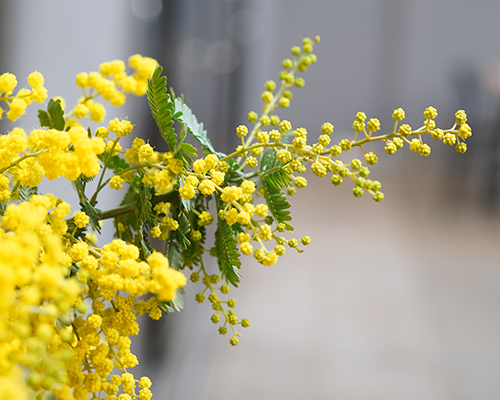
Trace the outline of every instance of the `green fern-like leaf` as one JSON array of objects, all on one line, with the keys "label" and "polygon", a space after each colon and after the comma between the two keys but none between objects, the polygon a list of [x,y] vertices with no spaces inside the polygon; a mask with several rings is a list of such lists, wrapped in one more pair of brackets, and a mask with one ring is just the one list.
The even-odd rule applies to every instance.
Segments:
[{"label": "green fern-like leaf", "polygon": [[205,130],[202,122],[199,122],[197,118],[192,111],[184,102],[182,97],[177,97],[179,98],[175,98],[174,103],[176,114],[175,114],[178,121],[186,126],[188,130],[193,136],[201,145],[203,149],[205,154],[215,153],[221,158],[225,156],[223,153],[216,152],[212,144],[207,135],[207,131]]},{"label": "green fern-like leaf", "polygon": [[287,221],[291,221],[292,217],[291,217],[289,209],[291,205],[286,199],[285,195],[281,190],[270,183],[266,181],[263,181],[264,196],[266,200],[269,210],[274,219],[279,223],[284,223],[287,230],[293,230],[292,225],[288,224]]},{"label": "green fern-like leaf", "polygon": [[161,75],[163,71],[162,66],[157,66],[152,76],[148,81],[148,85],[146,93],[153,118],[154,118],[161,134],[168,146],[170,151],[174,151],[176,147],[177,136],[173,127],[173,121],[175,112],[174,105],[166,88],[167,78]]},{"label": "green fern-like leaf", "polygon": [[191,242],[188,238],[189,234],[191,231],[191,227],[190,223],[188,219],[184,213],[182,213],[178,216],[177,220],[179,224],[179,226],[176,232],[178,239],[179,244],[184,248],[188,248],[191,244]]},{"label": "green fern-like leaf", "polygon": [[47,111],[41,110],[38,111],[38,116],[41,127],[46,127],[50,129],[64,130],[65,125],[64,114],[59,100],[54,101],[53,99],[50,99],[47,107]]},{"label": "green fern-like leaf", "polygon": [[149,230],[155,223],[155,215],[153,211],[151,200],[152,194],[153,192],[151,188],[144,186],[139,186],[138,206],[137,227],[135,243],[141,250],[141,254],[145,259],[153,250],[153,249],[148,240],[148,234]]},{"label": "green fern-like leaf", "polygon": [[183,296],[185,293],[185,291],[183,287],[181,287],[176,290],[176,297],[171,302],[176,311],[180,312],[184,307],[184,300]]},{"label": "green fern-like leaf", "polygon": [[91,204],[85,193],[85,190],[87,182],[82,174],[74,183],[80,202],[81,209],[89,216],[91,227],[96,231],[100,233],[100,226],[99,224],[101,211],[95,207],[97,203]]},{"label": "green fern-like leaf", "polygon": [[289,175],[283,168],[285,164],[279,161],[276,157],[275,151],[272,149],[266,149],[262,157],[260,165],[260,176],[263,182],[275,188],[280,189],[289,186],[291,182],[291,179]]},{"label": "green fern-like leaf", "polygon": [[217,256],[219,267],[223,277],[234,286],[236,287],[241,277],[238,270],[241,264],[241,263],[237,249],[237,243],[233,229],[224,220],[218,219],[218,227],[215,234],[215,245],[217,252]]},{"label": "green fern-like leaf", "polygon": [[183,296],[185,293],[184,288],[181,287],[176,290],[176,296],[174,300],[167,302],[157,299],[158,304],[161,309],[168,314],[174,312],[174,310],[178,312],[180,312],[184,307],[184,301]]},{"label": "green fern-like leaf", "polygon": [[32,187],[28,186],[20,185],[18,191],[19,202],[25,202],[29,200],[34,194],[37,194],[37,187]]},{"label": "green fern-like leaf", "polygon": [[175,158],[177,158],[181,159],[184,163],[186,169],[193,160],[193,157],[197,157],[197,150],[191,144],[184,142],[178,145],[176,150],[174,154]]},{"label": "green fern-like leaf", "polygon": [[167,240],[164,253],[167,258],[169,262],[170,267],[178,270],[182,269],[182,262],[180,249],[178,244],[172,237]]}]

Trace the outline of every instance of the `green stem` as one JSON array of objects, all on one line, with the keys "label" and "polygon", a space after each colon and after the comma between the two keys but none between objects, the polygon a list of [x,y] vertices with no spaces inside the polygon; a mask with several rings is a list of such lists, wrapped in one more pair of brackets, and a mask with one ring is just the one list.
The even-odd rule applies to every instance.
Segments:
[{"label": "green stem", "polygon": [[[261,117],[269,114],[275,107],[277,101],[279,100],[286,89],[292,86],[292,84],[287,83],[284,81],[282,81],[280,89],[278,91],[271,101],[265,108]],[[252,142],[256,135],[262,125],[259,120],[254,126],[250,134],[245,142],[245,149]],[[291,67],[290,72],[294,77],[297,70],[299,63],[296,57],[294,57],[292,69]],[[238,165],[241,160],[241,156],[237,161]]]},{"label": "green stem", "polygon": [[117,216],[129,213],[135,210],[139,206],[137,202],[133,202],[131,203],[125,204],[115,208],[105,211],[101,211],[99,214],[99,219],[101,220],[113,218],[117,217]]},{"label": "green stem", "polygon": [[237,156],[240,156],[246,152],[249,151],[262,147],[274,147],[278,144],[276,143],[258,143],[248,147],[243,147],[243,148],[228,155],[220,160],[221,161],[225,161]]},{"label": "green stem", "polygon": [[113,142],[113,144],[111,148],[108,153],[108,156],[102,169],[96,192],[95,192],[90,201],[92,205],[96,204],[97,196],[100,191],[105,186],[102,186],[102,182],[104,177],[105,172],[111,159],[114,150],[118,142],[119,138],[118,136]]},{"label": "green stem", "polygon": [[[353,142],[351,142],[351,146],[360,146],[366,143],[381,140],[386,140],[395,137],[402,137],[401,133],[393,132],[388,134],[378,136],[366,137],[360,140]],[[409,136],[410,136],[414,135],[419,136],[422,134],[430,133],[430,131],[426,131],[416,130],[411,132]],[[456,130],[443,130],[444,133],[452,133],[456,134],[459,132]]]},{"label": "green stem", "polygon": [[17,165],[26,159],[33,157],[35,157],[45,151],[43,150],[41,150],[33,153],[25,154],[9,164],[9,166],[5,167],[4,168],[0,170],[0,174],[2,174],[7,170]]}]

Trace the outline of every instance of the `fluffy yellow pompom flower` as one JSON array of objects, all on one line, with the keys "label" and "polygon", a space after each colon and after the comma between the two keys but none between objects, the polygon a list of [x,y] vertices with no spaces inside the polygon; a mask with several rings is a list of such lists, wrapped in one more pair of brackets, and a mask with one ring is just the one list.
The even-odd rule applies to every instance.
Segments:
[{"label": "fluffy yellow pompom flower", "polygon": [[82,103],[79,103],[74,109],[74,114],[76,118],[80,119],[86,117],[86,115],[89,113],[89,109],[86,105]]},{"label": "fluffy yellow pompom flower", "polygon": [[85,72],[81,72],[83,73],[79,73],[76,77],[76,85],[80,87],[85,87],[89,85],[88,80],[88,74]]},{"label": "fluffy yellow pompom flower", "polygon": [[162,254],[158,252],[154,252],[148,259],[148,263],[151,269],[153,281],[151,287],[157,289],[152,292],[157,292],[160,300],[165,301],[169,301],[175,299],[176,295],[176,290],[181,287],[186,285],[186,277],[181,272],[169,267],[168,259]]},{"label": "fluffy yellow pompom flower", "polygon": [[241,187],[243,193],[248,194],[255,192],[255,183],[252,181],[246,180],[242,182]]},{"label": "fluffy yellow pompom flower", "polygon": [[75,225],[79,228],[85,228],[89,222],[89,216],[84,213],[86,212],[78,212],[73,216]]},{"label": "fluffy yellow pompom flower", "polygon": [[110,178],[109,185],[111,189],[113,189],[117,190],[123,187],[124,180],[120,176],[116,175]]},{"label": "fluffy yellow pompom flower", "polygon": [[28,76],[28,83],[31,87],[35,88],[39,88],[43,87],[44,83],[44,78],[42,74],[40,72],[36,71],[35,71]]},{"label": "fluffy yellow pompom flower", "polygon": [[0,77],[0,93],[5,93],[6,95],[10,95],[17,85],[17,81],[16,76],[10,73],[3,73]]},{"label": "fluffy yellow pompom flower", "polygon": [[199,191],[204,195],[208,195],[212,194],[215,190],[215,185],[212,181],[208,180],[202,180],[198,187]]},{"label": "fluffy yellow pompom flower", "polygon": [[88,100],[86,104],[90,113],[90,119],[95,122],[100,122],[104,119],[106,114],[106,110],[103,104],[95,102]]},{"label": "fluffy yellow pompom flower", "polygon": [[228,202],[237,201],[241,198],[242,194],[242,190],[240,187],[234,186],[228,186],[230,187],[226,187],[224,192],[221,196],[221,198],[224,202]]},{"label": "fluffy yellow pompom flower", "polygon": [[117,117],[109,122],[109,126],[108,130],[115,133],[118,137],[126,136],[127,135],[132,131],[133,127],[133,125],[127,120],[122,120],[120,121]]},{"label": "fluffy yellow pompom flower", "polygon": [[25,110],[27,106],[26,102],[19,98],[14,98],[9,105],[9,111],[6,115],[8,119],[12,121],[16,120],[25,113]]},{"label": "fluffy yellow pompom flower", "polygon": [[174,174],[178,174],[184,169],[184,165],[182,161],[183,160],[176,159],[172,159],[169,164],[169,168]]}]

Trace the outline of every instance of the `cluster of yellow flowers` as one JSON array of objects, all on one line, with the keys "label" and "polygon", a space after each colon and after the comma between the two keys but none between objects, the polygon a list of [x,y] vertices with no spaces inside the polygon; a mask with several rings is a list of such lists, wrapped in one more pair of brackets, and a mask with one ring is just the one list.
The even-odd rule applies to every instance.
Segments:
[{"label": "cluster of yellow flowers", "polygon": [[[147,378],[141,378],[138,392],[133,377],[127,370],[138,363],[137,359],[130,351],[130,336],[139,333],[136,316],[147,313],[156,320],[160,317],[159,301],[169,301],[173,299],[178,288],[184,285],[186,280],[183,274],[170,268],[167,259],[161,253],[153,252],[146,261],[139,260],[139,249],[118,239],[100,249],[92,245],[90,241],[78,240],[68,232],[68,223],[65,219],[70,213],[70,205],[50,195],[35,195],[27,201],[7,205],[2,219],[0,233],[0,249],[2,256],[0,272],[2,280],[0,291],[2,297],[0,317],[0,375],[18,374],[16,365],[28,368],[27,384],[34,391],[52,391],[59,399],[86,399],[88,394],[106,393],[111,396],[118,394],[120,384],[125,395],[119,399],[139,398],[146,400],[151,398],[150,383]],[[90,218],[80,211],[74,217],[75,228],[84,229]],[[137,298],[146,293],[158,294],[146,301]],[[110,375],[115,368],[122,371],[121,375]],[[7,383],[0,390],[9,390]],[[121,293],[130,295],[125,298]]]},{"label": "cluster of yellow flowers", "polygon": [[[140,391],[135,391],[135,381],[127,369],[135,366],[138,362],[136,357],[130,353],[130,336],[139,333],[136,316],[147,313],[154,319],[160,318],[159,301],[169,301],[175,298],[176,290],[185,285],[186,279],[182,273],[172,269],[163,253],[153,252],[146,261],[139,260],[139,248],[117,239],[99,249],[89,240],[78,240],[69,232],[66,218],[70,213],[70,205],[50,195],[34,195],[28,201],[7,205],[2,219],[0,249],[2,256],[0,273],[2,278],[0,325],[2,334],[0,338],[0,374],[10,374],[17,364],[31,370],[26,381],[32,390],[54,391],[58,399],[86,399],[88,394],[104,394],[117,395],[121,383],[124,394],[146,400],[152,398],[147,377],[139,381]],[[90,220],[84,213],[79,211],[73,218],[76,229],[84,229]],[[137,298],[148,293],[158,294],[146,301]],[[110,375],[115,368],[122,371],[122,375]],[[120,400],[131,398],[122,396]]]},{"label": "cluster of yellow flowers", "polygon": [[97,122],[101,122],[105,117],[105,108],[103,104],[92,100],[99,95],[105,100],[116,106],[121,106],[125,104],[126,98],[125,93],[132,93],[138,96],[142,96],[146,93],[147,81],[152,70],[154,70],[157,64],[156,60],[136,54],[129,58],[129,66],[136,71],[132,74],[127,76],[125,63],[121,60],[116,60],[101,64],[99,72],[93,72],[89,73],[83,72],[77,75],[76,80],[76,84],[83,89],[84,95],[80,100],[72,112],[68,114],[67,119],[73,116],[77,119],[85,118],[88,115],[91,120]]},{"label": "cluster of yellow flowers", "polygon": [[[39,110],[40,128],[28,132],[16,127],[0,137],[0,338],[0,398],[41,399],[81,400],[91,398],[114,400],[151,399],[151,382],[148,377],[135,378],[130,371],[139,361],[130,351],[131,337],[140,331],[136,316],[147,314],[153,319],[182,308],[181,296],[187,279],[180,270],[190,269],[190,281],[203,285],[195,297],[198,302],[210,301],[212,308],[211,322],[219,325],[220,335],[231,331],[230,345],[238,345],[240,335],[235,327],[249,327],[250,321],[235,314],[236,299],[227,297],[239,280],[240,255],[252,256],[262,265],[273,266],[289,247],[299,252],[312,241],[308,236],[285,238],[293,230],[287,196],[308,185],[304,174],[308,168],[318,177],[329,176],[336,187],[349,177],[354,182],[353,195],[359,197],[368,192],[376,202],[384,199],[380,182],[366,178],[379,157],[363,148],[373,141],[384,141],[387,154],[393,154],[407,143],[412,151],[428,157],[431,147],[422,140],[426,133],[463,154],[471,132],[464,110],[457,111],[455,125],[446,131],[435,127],[436,110],[432,107],[425,109],[423,126],[414,130],[406,124],[399,125],[406,115],[400,107],[394,111],[394,129],[385,135],[374,135],[381,128],[378,120],[359,112],[354,119],[354,139],[333,140],[333,124],[325,122],[316,142],[309,145],[306,128],[293,128],[290,121],[280,119],[276,112],[291,105],[292,89],[304,86],[305,80],[296,75],[317,61],[312,49],[319,40],[316,36],[291,49],[291,57],[283,60],[279,86],[273,81],[265,82],[262,113],[248,113],[249,127],[241,124],[235,130],[242,143],[229,155],[215,152],[204,130],[183,100],[168,93],[156,61],[136,54],[128,60],[133,72],[127,75],[125,62],[117,60],[102,64],[99,72],[77,74],[76,83],[85,93],[74,108],[66,113],[63,98],[50,99],[46,111]],[[123,148],[119,140],[133,131],[134,125],[126,119],[114,118],[93,130],[82,123],[84,118],[101,123],[106,117],[105,105],[97,101],[98,96],[116,106],[124,105],[127,93],[147,95],[152,113],[168,146],[168,151],[159,152],[143,139],[136,136],[129,148]],[[0,97],[8,106],[7,119],[17,120],[32,101],[42,102],[47,96],[42,74],[34,72],[27,79],[32,90],[22,89],[13,95],[18,80],[10,73],[0,75]],[[38,186],[44,178],[52,180],[62,177],[74,183],[80,202],[80,209],[71,215],[70,204],[49,194],[38,194]],[[97,208],[99,195],[105,188],[118,189],[127,186],[127,192],[121,205],[104,211]],[[114,219],[115,239],[102,246],[96,236],[104,219]],[[339,157],[356,146],[363,150],[365,166],[359,158],[341,161]],[[218,272],[209,271],[202,260],[207,251],[219,261]],[[196,149],[182,140],[189,132],[202,146],[205,155],[198,158]],[[215,244],[208,248],[206,227],[216,223]],[[165,241],[165,251],[160,253],[149,244],[149,236]],[[98,177],[93,195],[86,194],[88,181]],[[172,122],[178,122],[182,130],[177,136]],[[214,212],[209,212],[209,201],[215,200]]]},{"label": "cluster of yellow flowers", "polygon": [[[128,121],[110,120],[108,128],[100,128],[94,137],[75,119],[84,117],[83,107],[87,107],[91,120],[103,120],[105,109],[92,100],[99,95],[113,104],[123,104],[125,99],[117,88],[140,95],[144,95],[148,77],[157,65],[154,60],[136,55],[130,58],[130,64],[137,72],[127,77],[122,60],[101,65],[101,73],[78,74],[77,85],[90,88],[89,92],[65,118],[63,126],[35,129],[28,133],[17,127],[0,137],[0,197],[2,218],[0,224],[1,284],[0,341],[0,398],[30,399],[29,391],[43,397],[51,393],[57,399],[87,399],[89,395],[101,398],[104,393],[110,399],[148,399],[152,397],[150,380],[146,377],[136,380],[128,370],[138,364],[137,358],[130,351],[130,336],[140,332],[135,316],[145,314],[156,320],[162,316],[161,304],[175,299],[177,289],[185,285],[186,279],[182,273],[171,268],[167,258],[159,252],[151,252],[147,257],[141,256],[138,246],[117,239],[101,248],[96,245],[93,233],[87,232],[91,218],[82,210],[70,217],[70,205],[50,194],[38,195],[36,188],[44,177],[51,180],[63,177],[71,181],[97,176],[103,169],[102,155],[115,150],[119,138],[132,132],[132,124]],[[0,76],[0,89],[10,109],[6,117],[15,121],[32,101],[43,101],[47,96],[42,75],[36,71],[27,78],[32,90],[21,89],[15,97],[10,96],[17,83],[15,76],[8,73]],[[109,132],[116,133],[116,139],[108,140]],[[139,300],[144,294],[154,294],[149,299]],[[29,374],[24,374],[19,367],[24,367]],[[113,75],[115,80],[105,79]]]},{"label": "cluster of yellow flowers", "polygon": [[[28,83],[32,90],[24,88],[19,90],[15,96],[13,94],[18,82],[17,81],[16,76],[10,73],[3,73],[0,77],[0,100],[8,104],[9,110],[6,115],[11,121],[15,121],[24,114],[28,105],[35,101],[38,103],[42,103],[47,97],[47,91],[44,85],[44,79],[42,74],[36,71],[28,75]],[[1,120],[4,109],[0,106],[0,118]]]}]

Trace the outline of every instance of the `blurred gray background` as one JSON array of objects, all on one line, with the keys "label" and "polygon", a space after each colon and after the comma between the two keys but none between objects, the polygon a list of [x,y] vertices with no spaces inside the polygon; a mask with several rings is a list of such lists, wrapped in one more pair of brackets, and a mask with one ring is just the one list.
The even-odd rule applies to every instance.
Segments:
[{"label": "blurred gray background", "polygon": [[[305,75],[306,87],[296,91],[291,106],[282,116],[290,119],[295,127],[304,126],[315,139],[323,121],[335,124],[334,141],[350,136],[353,117],[359,111],[380,119],[384,130],[392,130],[392,109],[405,108],[407,122],[416,127],[423,121],[422,111],[430,104],[438,109],[437,125],[451,127],[456,109],[465,108],[474,131],[465,156],[439,143],[430,143],[433,153],[425,160],[406,149],[392,156],[383,155],[382,146],[373,145],[381,163],[372,169],[372,178],[381,180],[386,199],[380,204],[368,198],[354,199],[349,184],[336,188],[311,176],[309,187],[292,198],[295,233],[312,237],[312,244],[300,255],[289,252],[271,269],[247,259],[242,268],[244,279],[233,295],[238,300],[237,315],[253,322],[234,349],[210,321],[211,307],[193,302],[198,286],[187,287],[186,310],[153,323],[144,319],[143,335],[133,342],[141,363],[134,375],[150,374],[156,399],[184,400],[275,399],[397,400],[402,399],[451,400],[500,399],[500,222],[498,212],[500,110],[500,3],[496,0],[344,0],[340,1],[254,0],[120,0],[0,1],[0,70],[15,73],[20,81],[35,69],[43,73],[51,96],[63,95],[71,105],[80,95],[73,81],[77,72],[97,70],[99,63],[137,53],[157,58],[165,68],[170,84],[185,98],[220,149],[227,152],[235,143],[234,127],[244,122],[247,111],[261,109],[260,95],[267,79],[277,79],[282,59],[289,56],[289,49],[307,36],[321,35],[321,43],[314,48],[319,60]],[[129,98],[125,109],[108,109],[108,117],[127,116],[136,125],[135,132],[160,146],[144,99]],[[22,118],[19,123],[26,129],[36,126],[36,118]],[[12,129],[11,121],[1,120],[1,132]],[[120,201],[110,197],[101,203],[102,208]],[[47,186],[47,190],[67,192],[65,188]]]}]

